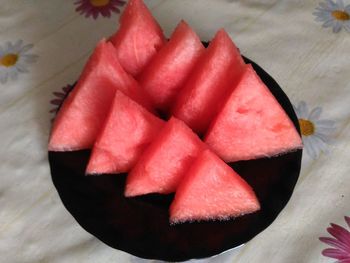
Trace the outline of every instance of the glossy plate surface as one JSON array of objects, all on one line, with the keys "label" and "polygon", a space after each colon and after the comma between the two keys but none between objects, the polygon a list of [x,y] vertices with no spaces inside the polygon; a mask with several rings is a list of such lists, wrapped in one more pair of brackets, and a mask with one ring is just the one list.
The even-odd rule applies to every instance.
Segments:
[{"label": "glossy plate surface", "polygon": [[[256,213],[227,221],[221,221],[186,223],[174,226],[169,225],[168,208],[174,195],[151,195],[134,198],[125,198],[123,194],[126,174],[115,175],[85,176],[84,172],[89,158],[90,151],[62,152],[49,152],[49,157],[52,179],[63,203],[79,224],[87,231],[111,247],[122,250],[142,258],[155,259],[170,261],[181,261],[196,258],[208,257],[238,246],[247,242],[270,225],[285,206],[290,198],[299,175],[302,151],[298,150],[278,157],[238,162],[230,165],[252,186],[261,203],[261,210]],[[247,63],[252,63],[255,70],[277,99],[299,130],[298,121],[290,101],[276,82],[261,68],[249,59],[245,59]]]}]

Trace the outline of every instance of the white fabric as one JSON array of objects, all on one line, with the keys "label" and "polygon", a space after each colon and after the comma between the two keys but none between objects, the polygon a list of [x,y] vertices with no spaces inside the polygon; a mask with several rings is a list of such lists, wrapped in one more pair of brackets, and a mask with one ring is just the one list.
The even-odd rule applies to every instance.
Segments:
[{"label": "white fabric", "polygon": [[[332,222],[344,225],[343,215],[350,215],[350,58],[350,34],[343,30],[334,34],[330,28],[323,28],[321,23],[316,21],[313,14],[320,1],[306,1],[250,0],[244,1],[230,0],[145,0],[168,36],[181,18],[185,19],[198,33],[203,40],[209,40],[219,27],[224,27],[230,34],[243,54],[255,61],[274,77],[296,106],[302,99],[311,108],[322,107],[322,118],[335,121],[335,130],[332,134],[332,145],[328,146],[328,155],[322,153],[314,160],[304,153],[303,168],[292,199],[274,223],[267,229],[241,248],[228,252],[216,258],[206,259],[198,262],[281,262],[285,263],[304,262],[331,262],[336,261],[320,255],[323,248],[328,247],[317,239],[321,236],[327,236],[326,227]],[[71,0],[0,0],[0,45],[4,47],[6,40],[14,43],[21,38],[25,44],[35,44],[29,53],[38,55],[37,61],[27,65],[28,73],[19,74],[17,80],[10,80],[0,86],[0,136],[1,140],[0,159],[0,262],[68,262],[139,262],[140,260],[106,246],[81,228],[63,206],[51,181],[47,155],[47,143],[52,115],[48,113],[52,107],[48,102],[55,97],[51,93],[76,80],[86,59],[99,39],[113,33],[117,26],[118,14],[113,14],[112,18],[86,18],[75,11],[76,7]]]}]

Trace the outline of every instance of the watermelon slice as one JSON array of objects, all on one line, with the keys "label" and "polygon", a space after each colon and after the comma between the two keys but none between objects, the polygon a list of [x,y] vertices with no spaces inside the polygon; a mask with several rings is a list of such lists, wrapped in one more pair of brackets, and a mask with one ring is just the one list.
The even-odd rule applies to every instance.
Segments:
[{"label": "watermelon slice", "polygon": [[129,197],[151,193],[158,193],[167,194],[175,191],[184,173],[194,159],[204,147],[204,143],[181,121],[175,118],[171,118],[157,137],[146,150],[128,176],[126,184],[125,196]]},{"label": "watermelon slice", "polygon": [[155,56],[150,63],[141,74],[138,79],[141,87],[147,92],[151,100],[157,109],[165,111],[170,108],[170,104],[183,86],[198,59],[205,49],[196,33],[190,28],[186,22],[181,21],[173,33],[169,41]]},{"label": "watermelon slice", "polygon": [[214,152],[227,162],[252,159],[271,156],[297,149],[302,148],[302,141],[294,125],[278,102],[258,76],[250,64],[246,69],[244,74],[238,86],[235,88],[220,112],[212,123],[205,137],[205,141]]},{"label": "watermelon slice", "polygon": [[142,153],[158,133],[163,126],[164,122],[149,112],[141,106],[126,96],[121,92],[117,91],[115,96],[114,101],[104,126],[101,131],[94,145],[86,171],[87,174],[107,174],[127,172],[134,166]]},{"label": "watermelon slice", "polygon": [[175,197],[170,208],[170,221],[172,224],[188,221],[213,220],[218,219],[223,220],[244,215],[245,214],[252,213],[260,209],[259,202],[254,192],[251,188],[241,177],[216,155],[209,150],[204,150],[197,158],[188,171],[178,187]]},{"label": "watermelon slice", "polygon": [[129,75],[124,70],[119,63],[117,58],[115,49],[112,44],[102,40],[99,43],[85,66],[78,82],[75,87],[64,102],[54,122],[49,143],[49,150],[54,151],[66,151],[86,149],[91,148],[103,123],[108,112],[116,90],[119,89],[127,95],[144,105],[150,108],[149,104],[145,100],[139,87],[137,82]]},{"label": "watermelon slice", "polygon": [[121,64],[128,73],[134,76],[138,75],[154,56],[160,48],[164,45],[166,41],[161,28],[154,18],[151,13],[142,0],[130,0],[123,13],[120,19],[120,28],[110,39],[116,48],[118,58]]},{"label": "watermelon slice", "polygon": [[227,95],[229,94],[228,89],[232,87],[232,83],[238,82],[244,70],[245,64],[238,50],[230,38],[224,30],[220,30],[210,44],[203,56],[198,62],[194,71],[181,92],[173,108],[172,112],[174,116],[182,120],[194,130],[200,134],[204,134],[215,114]]}]

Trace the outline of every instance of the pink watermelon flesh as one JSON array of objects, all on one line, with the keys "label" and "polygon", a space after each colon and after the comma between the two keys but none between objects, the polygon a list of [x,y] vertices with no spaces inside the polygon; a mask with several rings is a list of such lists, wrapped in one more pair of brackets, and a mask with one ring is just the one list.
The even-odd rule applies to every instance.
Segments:
[{"label": "pink watermelon flesh", "polygon": [[216,219],[223,220],[254,212],[260,209],[259,202],[252,189],[241,177],[216,155],[208,150],[204,150],[197,158],[188,171],[178,187],[175,197],[170,208],[170,223],[178,223],[186,221],[214,220]]},{"label": "pink watermelon flesh", "polygon": [[158,193],[167,194],[175,191],[185,172],[194,159],[204,147],[204,143],[181,121],[175,118],[171,118],[158,136],[151,144],[143,154],[135,166],[128,175],[126,185],[125,196],[129,197],[151,193]]},{"label": "pink watermelon flesh", "polygon": [[54,151],[66,151],[87,149],[92,147],[99,131],[103,124],[113,99],[116,89],[120,90],[144,105],[149,105],[145,100],[139,87],[137,82],[123,70],[117,59],[115,49],[112,44],[102,40],[99,43],[84,68],[79,80],[75,87],[64,102],[54,122],[49,143],[49,150]]},{"label": "pink watermelon flesh", "polygon": [[94,145],[86,171],[87,174],[107,174],[127,172],[134,166],[142,153],[158,133],[163,126],[164,122],[149,112],[144,108],[126,96],[117,90],[114,101],[104,126],[101,131]]},{"label": "pink watermelon flesh", "polygon": [[155,56],[138,78],[140,85],[148,94],[151,100],[157,109],[164,111],[167,111],[180,90],[183,86],[194,66],[205,49],[196,33],[190,28],[186,22],[181,21],[173,33],[169,41]]},{"label": "pink watermelon flesh", "polygon": [[130,0],[123,13],[120,20],[120,28],[110,39],[116,48],[118,58],[121,64],[128,73],[134,76],[138,75],[154,56],[160,48],[164,45],[166,41],[161,28],[148,9],[142,0]]},{"label": "pink watermelon flesh", "polygon": [[271,156],[297,149],[302,148],[302,142],[300,137],[292,122],[278,102],[258,76],[250,64],[246,70],[240,82],[229,97],[226,103],[215,119],[212,123],[205,137],[205,141],[212,150],[227,162],[252,159]]},{"label": "pink watermelon flesh", "polygon": [[228,89],[232,87],[230,84],[238,82],[244,70],[245,64],[238,50],[230,38],[224,30],[220,30],[215,37],[197,64],[193,72],[180,93],[174,106],[172,112],[174,116],[182,120],[195,131],[200,134],[204,134],[219,107],[229,93]]}]

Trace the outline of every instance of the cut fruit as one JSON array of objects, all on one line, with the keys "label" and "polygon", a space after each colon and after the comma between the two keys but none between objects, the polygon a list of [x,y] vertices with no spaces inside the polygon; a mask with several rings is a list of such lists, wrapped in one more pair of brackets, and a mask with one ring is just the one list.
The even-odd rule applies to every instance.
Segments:
[{"label": "cut fruit", "polygon": [[88,61],[75,87],[65,100],[55,119],[52,130],[49,145],[49,150],[54,151],[70,151],[75,150],[88,149],[92,147],[108,113],[116,90],[120,90],[127,95],[144,105],[150,108],[147,103],[137,82],[128,74],[124,70],[119,63],[117,58],[115,49],[112,44],[102,40],[97,46]]},{"label": "cut fruit", "polygon": [[163,111],[167,111],[190,74],[195,64],[205,49],[196,33],[190,28],[186,22],[181,21],[172,35],[169,41],[155,56],[138,78],[140,85],[149,96],[151,101],[156,108]]},{"label": "cut fruit", "polygon": [[121,64],[128,73],[134,76],[138,75],[165,43],[166,41],[161,28],[147,7],[142,0],[130,0],[123,13],[120,19],[120,28],[110,39],[116,48],[118,58]]},{"label": "cut fruit", "polygon": [[229,89],[233,84],[238,82],[245,68],[245,64],[238,50],[230,38],[224,30],[220,30],[196,65],[194,70],[179,95],[173,108],[172,112],[174,116],[182,120],[195,131],[200,134],[204,134],[216,113],[229,93]]},{"label": "cut fruit", "polygon": [[157,137],[142,155],[140,159],[128,175],[126,185],[125,196],[129,197],[151,193],[158,193],[167,194],[175,191],[185,172],[195,158],[203,149],[205,145],[194,132],[181,121],[175,118],[171,118]]},{"label": "cut fruit", "polygon": [[297,149],[302,148],[302,141],[294,125],[278,102],[253,69],[249,64],[240,82],[229,97],[222,109],[212,123],[205,137],[205,141],[212,150],[227,162],[232,162],[242,160],[246,160],[272,156]]},{"label": "cut fruit", "polygon": [[260,209],[259,201],[251,187],[236,173],[224,162],[217,156],[209,150],[204,150],[197,158],[188,171],[177,189],[176,194],[170,209],[170,223],[179,223],[187,221],[214,220],[224,220],[252,213]]},{"label": "cut fruit", "polygon": [[117,91],[115,96],[114,101],[104,126],[95,143],[90,158],[86,172],[88,174],[114,174],[128,172],[136,163],[142,153],[159,132],[165,123],[119,91]]}]

